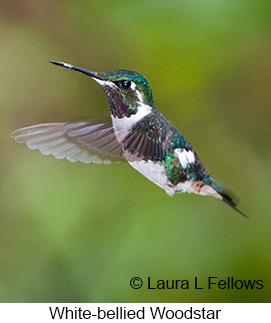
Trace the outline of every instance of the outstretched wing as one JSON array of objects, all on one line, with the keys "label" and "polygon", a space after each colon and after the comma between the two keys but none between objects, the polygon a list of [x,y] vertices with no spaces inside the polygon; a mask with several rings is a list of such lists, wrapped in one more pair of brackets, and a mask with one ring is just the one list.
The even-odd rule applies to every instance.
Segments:
[{"label": "outstretched wing", "polygon": [[65,158],[72,162],[79,161],[86,163],[110,163],[113,161],[120,161],[122,158],[122,150],[117,140],[113,129],[111,120],[97,120],[99,119],[70,123],[48,123],[35,125],[15,130],[10,136],[19,143],[24,143],[31,149],[38,149],[45,155],[53,155],[60,160]]}]

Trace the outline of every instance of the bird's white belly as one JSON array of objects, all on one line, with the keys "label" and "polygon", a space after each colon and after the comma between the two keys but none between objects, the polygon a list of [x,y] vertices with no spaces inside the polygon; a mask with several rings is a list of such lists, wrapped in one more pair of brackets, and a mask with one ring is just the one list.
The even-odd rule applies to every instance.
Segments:
[{"label": "bird's white belly", "polygon": [[166,175],[164,166],[158,162],[154,162],[150,160],[146,161],[129,161],[128,159],[129,164],[148,179],[166,191],[167,194],[171,196],[178,192],[189,193],[194,193],[193,185],[193,181],[191,180],[173,185],[169,180]]},{"label": "bird's white belly", "polygon": [[162,166],[159,162],[154,162],[150,160],[146,161],[143,160],[139,161],[129,161],[128,159],[129,164],[148,179],[166,191],[167,194],[172,195],[176,192],[173,185],[168,179],[165,173],[165,169],[163,164]]}]

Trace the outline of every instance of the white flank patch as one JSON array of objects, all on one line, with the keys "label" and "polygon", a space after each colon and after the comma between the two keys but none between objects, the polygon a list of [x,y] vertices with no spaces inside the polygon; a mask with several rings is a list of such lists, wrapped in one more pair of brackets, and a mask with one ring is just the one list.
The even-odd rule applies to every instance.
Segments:
[{"label": "white flank patch", "polygon": [[178,148],[174,150],[174,152],[178,158],[183,168],[187,168],[185,167],[190,163],[194,163],[195,159],[195,157],[194,152],[190,150],[191,151],[187,151],[184,149]]},{"label": "white flank patch", "polygon": [[193,183],[193,181],[191,180],[187,181],[183,182],[185,183],[178,183],[175,189],[175,192],[192,193],[194,193],[194,191],[192,187]]},{"label": "white flank patch", "polygon": [[139,121],[151,112],[151,107],[148,105],[143,103],[139,103],[138,108],[137,114],[133,114],[129,117],[117,118],[119,117],[112,117],[112,123],[115,130],[116,136],[118,137],[117,133],[120,133],[121,136],[126,136],[132,127]]}]

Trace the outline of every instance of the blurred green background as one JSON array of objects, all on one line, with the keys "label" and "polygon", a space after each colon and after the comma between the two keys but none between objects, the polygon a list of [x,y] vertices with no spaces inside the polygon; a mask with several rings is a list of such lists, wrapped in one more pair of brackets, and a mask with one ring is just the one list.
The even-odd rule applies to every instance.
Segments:
[{"label": "blurred green background", "polygon": [[[271,0],[204,0],[164,1],[38,0],[0,0],[0,107],[1,111],[0,144],[1,153],[0,238],[0,301],[5,302],[271,302],[271,240],[270,236],[271,216],[270,122],[271,118]],[[87,165],[60,160],[40,154],[12,141],[10,134],[14,129],[41,122],[68,121],[109,116],[106,98],[101,88],[86,76],[51,65],[48,60],[57,60],[98,71],[105,71],[117,68],[133,69],[143,74],[151,83],[157,108],[179,128],[193,146],[211,174],[238,196],[240,209],[251,217],[247,220],[217,200],[188,194],[180,194],[170,197],[125,163],[108,165]],[[160,279],[186,279],[192,282],[196,275],[205,288],[208,277],[264,280],[264,289],[244,290],[218,289],[188,290],[147,290],[147,276],[154,282]],[[141,289],[133,290],[128,283],[133,276],[140,276],[145,283]]]}]

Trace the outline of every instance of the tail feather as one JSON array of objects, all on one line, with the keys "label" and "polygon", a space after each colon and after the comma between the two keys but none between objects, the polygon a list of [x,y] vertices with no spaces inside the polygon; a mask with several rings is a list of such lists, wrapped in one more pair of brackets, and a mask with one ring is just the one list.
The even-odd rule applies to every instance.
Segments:
[{"label": "tail feather", "polygon": [[230,196],[224,191],[216,186],[214,189],[221,195],[222,199],[223,202],[230,207],[243,216],[248,219],[249,219],[249,217],[238,209],[236,204]]}]

